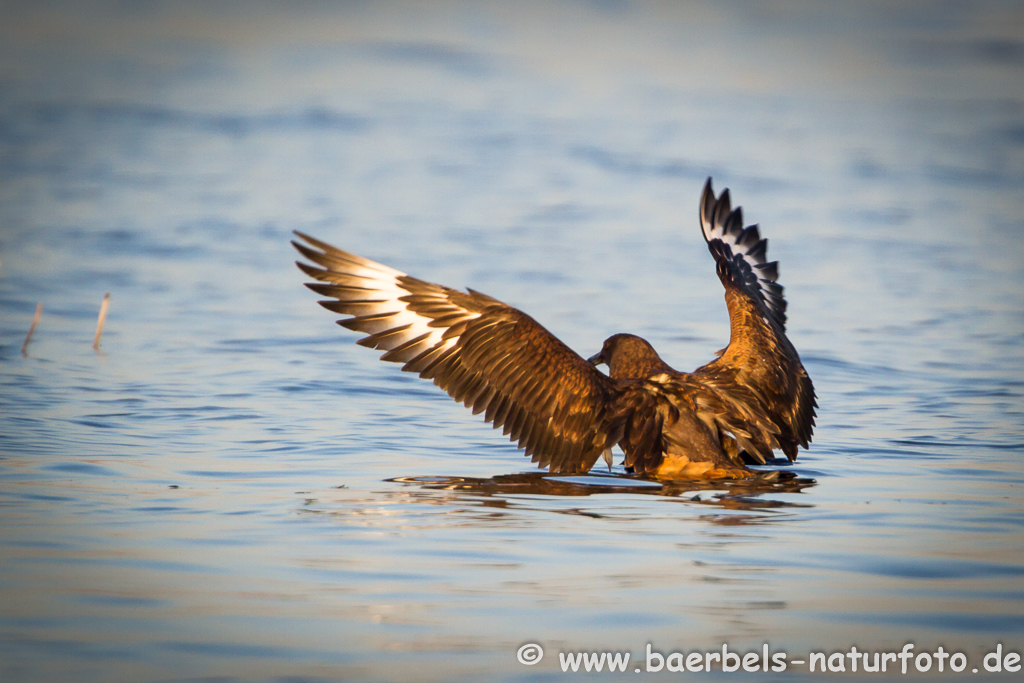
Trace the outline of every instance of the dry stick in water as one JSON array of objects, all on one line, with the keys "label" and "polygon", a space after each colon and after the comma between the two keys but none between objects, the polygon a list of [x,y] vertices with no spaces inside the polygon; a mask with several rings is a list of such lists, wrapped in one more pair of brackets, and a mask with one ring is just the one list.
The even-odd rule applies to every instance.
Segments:
[{"label": "dry stick in water", "polygon": [[109,304],[110,293],[108,291],[104,297],[99,314],[96,333],[94,341],[93,348],[98,351],[99,349],[99,345],[105,321]]},{"label": "dry stick in water", "polygon": [[21,350],[22,356],[27,355],[26,350],[32,335],[33,334],[40,319],[43,306],[40,301],[37,305],[34,317],[27,334]]}]

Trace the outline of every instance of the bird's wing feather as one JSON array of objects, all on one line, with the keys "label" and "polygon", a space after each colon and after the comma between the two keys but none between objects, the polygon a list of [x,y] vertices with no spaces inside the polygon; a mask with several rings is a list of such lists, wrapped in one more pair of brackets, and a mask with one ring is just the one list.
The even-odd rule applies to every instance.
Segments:
[{"label": "bird's wing feather", "polygon": [[784,332],[786,321],[786,305],[782,286],[778,284],[778,265],[776,261],[767,262],[767,239],[761,238],[757,224],[744,227],[741,207],[732,208],[728,188],[716,199],[709,177],[703,190],[700,205],[700,221],[707,244],[718,265],[720,277],[727,278],[750,298],[758,303]]},{"label": "bird's wing feather", "polygon": [[639,474],[653,473],[663,461],[667,445],[664,433],[665,422],[673,423],[678,416],[678,412],[673,404],[657,385],[647,380],[619,380],[622,390],[615,400],[612,421],[616,428],[619,444],[625,453],[624,465]]},{"label": "bird's wing feather", "polygon": [[413,278],[399,271],[339,249],[299,232],[295,233],[304,243],[292,242],[296,249],[316,266],[300,262],[296,265],[317,281],[306,286],[327,298],[320,305],[334,312],[350,316],[338,322],[347,328],[367,335],[356,343],[385,351],[382,360],[403,363],[402,369],[429,379],[454,398],[502,430],[540,466],[554,473],[588,471],[607,446],[613,445],[606,416],[609,398],[615,391],[613,382],[525,313],[474,290],[464,292]]},{"label": "bird's wing feather", "polygon": [[685,455],[691,462],[709,461],[720,467],[734,468],[741,463],[731,460],[738,451],[723,448],[722,439],[732,439],[739,448],[754,454],[763,464],[765,453],[770,458],[772,448],[779,448],[774,436],[779,430],[761,415],[751,413],[743,404],[724,406],[722,393],[713,390],[704,382],[682,373],[663,373],[643,379],[620,380],[610,423],[619,435],[619,443],[626,455],[624,464],[638,474],[652,474],[658,471],[668,455]]},{"label": "bird's wing feather", "polygon": [[720,353],[720,358],[694,371],[691,376],[703,383],[715,400],[720,432],[733,435],[741,448],[758,461],[765,462],[773,448],[781,448],[790,460],[796,459],[798,446],[808,447],[813,430],[816,403],[813,386],[795,349],[785,334],[786,304],[778,277],[777,262],[766,262],[767,239],[761,239],[757,226],[744,227],[741,208],[732,209],[728,189],[716,198],[709,178],[703,190],[700,209],[700,221],[709,250],[715,258],[719,277],[725,287],[730,316],[731,336],[729,346]]}]

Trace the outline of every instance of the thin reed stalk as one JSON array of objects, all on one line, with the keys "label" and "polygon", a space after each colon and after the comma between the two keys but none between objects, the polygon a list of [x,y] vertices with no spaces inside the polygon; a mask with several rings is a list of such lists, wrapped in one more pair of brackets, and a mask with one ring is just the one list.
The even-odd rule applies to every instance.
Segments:
[{"label": "thin reed stalk", "polygon": [[109,303],[110,294],[108,291],[104,297],[99,314],[93,348],[98,351],[101,337],[106,319]]},{"label": "thin reed stalk", "polygon": [[21,352],[23,356],[27,356],[27,347],[40,319],[42,311],[43,305],[40,301],[37,305],[34,317],[29,329],[22,347],[21,348]]}]

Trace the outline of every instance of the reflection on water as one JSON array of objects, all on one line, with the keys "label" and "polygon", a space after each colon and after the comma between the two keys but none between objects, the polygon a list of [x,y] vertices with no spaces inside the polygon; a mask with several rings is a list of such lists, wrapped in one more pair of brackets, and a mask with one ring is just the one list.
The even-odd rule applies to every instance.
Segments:
[{"label": "reflection on water", "polygon": [[[977,662],[997,643],[1020,652],[1024,630],[1024,470],[1024,155],[1020,8],[996,0],[968,6],[573,2],[511,10],[499,3],[417,9],[386,3],[290,6],[37,3],[6,7],[0,33],[0,675],[3,681],[302,680],[546,680],[559,678],[557,651],[738,649],[825,651],[956,648]],[[705,176],[726,187],[768,238],[790,301],[789,331],[818,389],[821,406],[814,444],[793,466],[772,465],[741,481],[663,483],[626,476],[620,467],[566,478],[536,471],[513,446],[434,387],[375,359],[316,305],[294,267],[289,237],[296,228],[426,279],[482,291],[524,309],[586,357],[615,331],[644,335],[675,368],[697,367],[728,340],[725,303],[694,217]],[[112,292],[101,355],[91,349],[99,301]],[[541,643],[549,655],[529,670],[514,659],[524,642]],[[44,312],[24,358],[20,348],[39,301]]]},{"label": "reflection on water", "polygon": [[[783,471],[758,472],[747,479],[714,481],[706,480],[657,482],[645,479],[621,476],[555,476],[540,472],[500,475],[488,478],[446,477],[437,476],[401,477],[387,480],[418,488],[411,499],[428,504],[443,504],[472,502],[488,508],[531,507],[532,496],[580,497],[607,494],[645,495],[678,498],[692,504],[714,506],[730,510],[760,511],[811,506],[810,502],[800,503],[770,498],[771,493],[797,493],[816,484],[814,480]],[[758,518],[731,515],[720,518],[719,523],[739,523]],[[596,516],[601,513],[559,509],[558,512]]]}]

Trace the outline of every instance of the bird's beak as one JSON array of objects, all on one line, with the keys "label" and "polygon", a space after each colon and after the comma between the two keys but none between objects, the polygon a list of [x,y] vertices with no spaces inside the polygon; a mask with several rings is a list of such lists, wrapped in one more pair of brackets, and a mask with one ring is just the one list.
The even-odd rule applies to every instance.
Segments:
[{"label": "bird's beak", "polygon": [[601,351],[587,359],[589,363],[596,366],[604,363],[604,360]]}]

